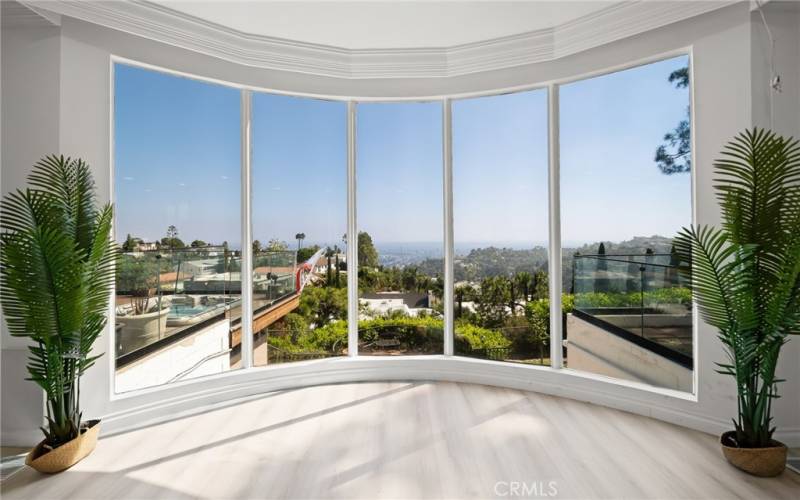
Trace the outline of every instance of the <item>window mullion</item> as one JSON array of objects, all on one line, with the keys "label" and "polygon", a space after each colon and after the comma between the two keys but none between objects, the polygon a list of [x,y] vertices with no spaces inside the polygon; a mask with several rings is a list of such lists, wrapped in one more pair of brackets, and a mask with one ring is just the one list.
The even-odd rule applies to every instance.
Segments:
[{"label": "window mullion", "polygon": [[241,366],[245,369],[253,367],[253,321],[252,292],[252,252],[251,167],[251,125],[251,90],[241,90],[241,180],[242,184],[241,199],[242,222],[240,279],[241,283],[241,314],[240,325],[241,339],[240,343],[241,355]]},{"label": "window mullion", "polygon": [[453,267],[454,249],[453,214],[453,187],[452,164],[452,104],[450,98],[444,98],[443,103],[443,135],[442,139],[443,149],[443,196],[444,260],[443,310],[444,316],[444,355],[451,357],[454,353],[454,271]]},{"label": "window mullion", "polygon": [[356,212],[356,103],[349,100],[347,116],[347,243],[347,278],[348,300],[348,356],[353,357],[358,356],[358,238]]},{"label": "window mullion", "polygon": [[562,284],[561,239],[560,196],[560,158],[559,125],[559,108],[558,85],[552,83],[548,89],[548,188],[549,210],[549,256],[548,261],[549,271],[550,333],[550,367],[558,369],[563,367],[563,339],[561,306]]}]

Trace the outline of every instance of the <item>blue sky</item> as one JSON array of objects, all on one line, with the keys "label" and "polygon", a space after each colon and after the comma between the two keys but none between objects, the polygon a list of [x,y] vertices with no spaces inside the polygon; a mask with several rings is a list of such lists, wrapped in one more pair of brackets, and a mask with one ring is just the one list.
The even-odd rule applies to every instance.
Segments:
[{"label": "blue sky", "polygon": [[617,241],[637,236],[673,236],[681,227],[691,223],[691,180],[688,174],[663,175],[653,161],[655,150],[665,134],[685,118],[689,101],[689,89],[676,89],[667,80],[669,73],[688,64],[688,58],[683,56],[562,86],[560,90],[561,191],[562,241],[567,242]]},{"label": "blue sky", "polygon": [[253,138],[252,155],[252,206],[253,236],[264,244],[274,238],[296,245],[295,234],[302,232],[306,234],[306,244],[337,244],[342,247],[341,237],[347,230],[347,145],[346,141],[347,103],[267,94],[254,94],[252,116]]},{"label": "blue sky", "polygon": [[548,172],[547,95],[545,89],[526,92],[455,101],[453,105],[453,134],[454,236],[457,248],[467,242],[500,242],[512,246],[546,245],[548,232]]},{"label": "blue sky", "polygon": [[118,64],[115,68],[115,190],[116,238],[122,242],[128,233],[149,241],[163,237],[169,225],[176,225],[180,238],[188,243],[195,239],[237,245],[241,238],[240,219],[240,95],[238,90]]},{"label": "blue sky", "polygon": [[440,102],[372,103],[359,104],[357,108],[356,155],[357,181],[357,214],[359,230],[370,232],[376,244],[406,242],[441,242],[443,233],[442,170],[442,106]]},{"label": "blue sky", "polygon": [[[238,90],[118,64],[115,71],[115,134],[116,230],[119,241],[128,233],[150,240],[163,237],[170,223],[178,227],[180,237],[187,243],[195,239],[238,246],[240,235],[240,115]],[[658,170],[652,157],[664,134],[685,117],[689,98],[687,89],[676,90],[666,79],[671,71],[687,64],[685,56],[561,86],[561,166],[562,236],[565,244],[660,234],[668,236],[691,221],[690,175],[665,175]],[[453,102],[454,207],[456,244],[498,242],[517,245],[545,244],[547,237],[547,106],[545,90],[533,91]],[[272,237],[294,244],[294,233],[305,232],[308,243],[338,244],[346,226],[346,107],[345,103],[256,93],[253,102],[253,237],[265,243]],[[370,232],[377,243],[442,242],[441,104],[435,103],[359,103],[357,125],[358,228]]]}]

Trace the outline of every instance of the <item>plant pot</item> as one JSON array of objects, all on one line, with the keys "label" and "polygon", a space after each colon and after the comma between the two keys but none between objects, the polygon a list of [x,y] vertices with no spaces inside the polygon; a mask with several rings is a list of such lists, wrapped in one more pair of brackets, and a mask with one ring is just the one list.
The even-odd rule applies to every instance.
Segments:
[{"label": "plant pot", "polygon": [[118,335],[117,346],[117,355],[123,355],[150,344],[163,337],[167,326],[167,317],[170,311],[170,307],[164,307],[159,311],[155,311],[137,315],[116,316],[116,322],[124,324]]},{"label": "plant pot", "polygon": [[756,476],[765,477],[773,477],[782,473],[786,466],[788,449],[786,445],[774,440],[772,442],[772,446],[761,448],[741,448],[736,446],[735,431],[728,431],[721,436],[720,442],[724,456],[733,465],[739,469]]},{"label": "plant pot", "polygon": [[44,447],[44,441],[40,442],[37,446],[30,451],[26,457],[25,464],[42,473],[57,473],[69,468],[90,454],[96,445],[100,429],[100,420],[89,420],[79,436],[68,442],[54,449],[47,451]]}]

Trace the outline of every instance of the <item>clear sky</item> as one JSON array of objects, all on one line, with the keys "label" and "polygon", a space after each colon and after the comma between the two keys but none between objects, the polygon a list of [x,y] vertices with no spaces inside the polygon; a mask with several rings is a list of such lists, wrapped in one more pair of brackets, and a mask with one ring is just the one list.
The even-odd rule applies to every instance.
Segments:
[{"label": "clear sky", "polygon": [[654,161],[654,154],[665,133],[672,130],[686,115],[689,102],[689,89],[677,89],[666,80],[672,71],[688,65],[688,58],[683,56],[562,86],[560,90],[561,191],[562,241],[570,242],[621,241],[636,236],[673,236],[681,227],[691,223],[691,181],[688,173],[668,175],[661,173]]},{"label": "clear sky", "polygon": [[293,247],[296,243],[294,236],[298,233],[306,233],[305,244],[334,245],[345,246],[341,240],[347,228],[347,103],[258,93],[253,95],[252,125],[253,129],[252,184],[252,206],[253,236],[265,245],[272,237],[287,242]]},{"label": "clear sky", "polygon": [[357,214],[359,230],[369,232],[376,244],[407,242],[441,242],[443,237],[442,166],[442,104],[438,102],[408,102],[404,103],[360,103],[357,108],[356,155],[357,181]]},{"label": "clear sky", "polygon": [[[179,237],[188,243],[195,239],[238,246],[240,238],[240,100],[238,90],[117,64],[115,72],[115,140],[117,240],[129,234],[151,240],[163,237],[170,223],[178,227]],[[670,72],[687,64],[685,56],[566,85],[561,88],[561,166],[562,236],[565,244],[628,239],[634,236],[671,235],[691,221],[690,176],[686,174],[663,175],[652,160],[664,134],[686,116],[689,97],[687,89],[677,89],[666,80]],[[456,243],[546,244],[547,237],[547,103],[544,89],[522,93],[456,101],[453,106],[454,205]],[[293,245],[296,232],[306,233],[306,244],[339,244],[346,227],[346,107],[345,103],[255,93],[253,101],[253,236],[264,243],[275,237]],[[370,232],[377,243],[442,242],[442,184],[441,103],[359,103],[357,125],[358,228]]]},{"label": "clear sky", "polygon": [[548,172],[547,95],[545,89],[526,92],[455,101],[453,107],[454,236],[457,248],[473,241],[477,245],[483,242],[501,242],[505,245],[520,246],[546,245],[548,236]]},{"label": "clear sky", "polygon": [[236,248],[241,238],[240,127],[240,94],[238,90],[156,72],[117,64],[115,68],[115,192],[116,238],[121,242],[128,234],[150,241],[164,237],[169,225],[176,225],[181,239],[188,244],[196,238],[217,244],[227,241]]}]

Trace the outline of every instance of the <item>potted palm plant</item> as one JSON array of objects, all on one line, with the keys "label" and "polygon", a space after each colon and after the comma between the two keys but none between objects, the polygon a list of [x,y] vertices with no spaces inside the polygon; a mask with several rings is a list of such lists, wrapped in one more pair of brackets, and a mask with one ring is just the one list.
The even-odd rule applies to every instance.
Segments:
[{"label": "potted palm plant", "polygon": [[0,281],[3,287],[2,306],[11,335],[29,339],[28,377],[45,391],[47,422],[43,428],[44,440],[29,453],[25,462],[41,472],[58,472],[76,463],[93,450],[99,433],[99,420],[82,421],[80,401],[80,378],[100,355],[91,355],[92,345],[106,325],[109,301],[114,277],[114,263],[117,251],[110,238],[112,206],[97,207],[94,182],[88,165],[81,160],[49,155],[35,165],[28,179],[30,187],[6,194],[0,206],[2,218],[0,240],[2,244]]},{"label": "potted palm plant", "polygon": [[706,322],[716,328],[729,359],[719,364],[719,372],[734,377],[737,389],[738,414],[734,421],[734,429],[720,436],[724,456],[736,467],[759,476],[779,475],[785,468],[787,447],[773,439],[772,404],[779,395],[779,381],[775,373],[780,351],[791,335],[800,333],[800,146],[797,141],[762,129],[747,130],[729,142],[714,165],[717,175],[715,188],[722,212],[721,228],[705,226],[685,228],[676,239],[676,251],[681,259],[681,271],[689,278],[699,310]]}]

